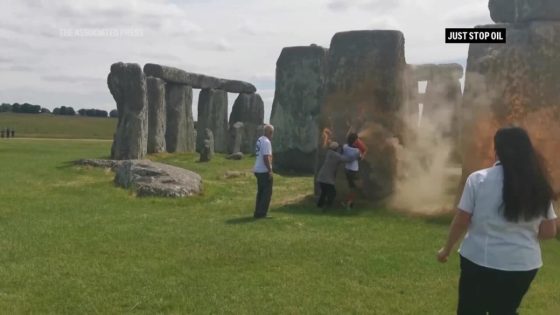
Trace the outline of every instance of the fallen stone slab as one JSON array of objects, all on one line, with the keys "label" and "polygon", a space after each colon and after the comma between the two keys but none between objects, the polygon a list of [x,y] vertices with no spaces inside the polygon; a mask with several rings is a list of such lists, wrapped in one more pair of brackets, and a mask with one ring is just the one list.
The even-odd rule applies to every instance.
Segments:
[{"label": "fallen stone slab", "polygon": [[117,185],[126,188],[132,188],[136,190],[137,196],[178,197],[186,197],[200,194],[202,191],[202,180],[201,176],[191,171],[177,167],[146,160],[128,160],[122,162],[116,169],[116,175],[114,180]]},{"label": "fallen stone slab", "polygon": [[232,93],[252,93],[256,92],[256,87],[250,83],[242,81],[223,79],[196,73],[187,72],[177,68],[155,64],[147,63],[143,68],[146,75],[160,78],[168,82],[187,85],[193,88],[202,89],[217,89]]},{"label": "fallen stone slab", "polygon": [[82,159],[73,162],[74,165],[96,167],[110,169],[116,173],[114,181],[120,187],[135,189],[138,196],[180,197],[184,197],[196,195],[201,193],[203,188],[201,176],[191,171],[181,168],[161,163],[144,160],[116,160],[94,159]]}]

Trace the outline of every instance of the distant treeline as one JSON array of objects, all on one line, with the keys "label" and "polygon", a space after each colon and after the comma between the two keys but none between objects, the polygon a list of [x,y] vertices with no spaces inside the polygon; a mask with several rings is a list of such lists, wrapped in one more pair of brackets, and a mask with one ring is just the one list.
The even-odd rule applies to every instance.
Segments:
[{"label": "distant treeline", "polygon": [[[116,109],[109,112],[104,110],[94,109],[81,109],[76,112],[73,107],[60,106],[62,107],[56,107],[52,112],[55,115],[63,115],[72,116],[76,115],[92,117],[118,117],[118,113]],[[51,113],[51,111],[49,109],[41,107],[40,105],[35,105],[27,103],[21,104],[17,103],[11,104],[5,103],[0,104],[0,112],[27,113],[32,114],[47,113]]]}]

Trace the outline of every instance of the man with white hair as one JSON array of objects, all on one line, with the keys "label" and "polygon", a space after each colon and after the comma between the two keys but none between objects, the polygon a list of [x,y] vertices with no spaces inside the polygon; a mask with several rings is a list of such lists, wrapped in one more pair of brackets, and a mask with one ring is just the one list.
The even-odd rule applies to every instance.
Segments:
[{"label": "man with white hair", "polygon": [[274,131],[274,127],[268,124],[264,126],[264,135],[259,138],[256,143],[256,162],[254,168],[254,172],[257,179],[257,189],[256,202],[254,214],[254,219],[266,218],[272,195],[273,182],[272,159],[272,147],[271,142]]}]

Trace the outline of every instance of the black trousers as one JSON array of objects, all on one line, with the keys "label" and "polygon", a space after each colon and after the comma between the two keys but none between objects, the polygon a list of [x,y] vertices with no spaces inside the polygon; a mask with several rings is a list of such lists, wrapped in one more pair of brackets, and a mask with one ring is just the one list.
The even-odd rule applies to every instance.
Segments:
[{"label": "black trousers", "polygon": [[318,201],[317,204],[318,207],[323,207],[324,205],[328,206],[332,205],[336,196],[336,190],[335,186],[331,184],[323,183],[319,182],[320,188],[320,196]]},{"label": "black trousers", "polygon": [[461,256],[461,274],[459,284],[459,300],[457,314],[462,315],[476,315],[480,314],[501,315],[512,315],[517,314],[517,310],[537,273],[538,269],[527,271],[503,271],[480,266]]},{"label": "black trousers", "polygon": [[271,176],[267,173],[255,173],[257,180],[257,189],[256,202],[254,214],[254,218],[266,217],[269,207],[271,199],[273,186],[273,180]]}]

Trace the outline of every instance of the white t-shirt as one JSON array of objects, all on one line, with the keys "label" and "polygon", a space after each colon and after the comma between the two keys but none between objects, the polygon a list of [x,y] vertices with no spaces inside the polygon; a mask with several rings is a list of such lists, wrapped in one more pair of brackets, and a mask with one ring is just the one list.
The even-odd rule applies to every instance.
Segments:
[{"label": "white t-shirt", "polygon": [[541,250],[538,238],[539,226],[542,220],[557,219],[551,202],[547,216],[528,221],[521,220],[516,223],[507,221],[502,213],[503,205],[502,191],[503,185],[503,168],[499,164],[493,167],[475,172],[468,177],[458,209],[472,214],[470,226],[459,250],[461,255],[478,265],[489,268],[507,271],[526,271],[536,269],[542,266]]},{"label": "white t-shirt", "polygon": [[352,147],[347,144],[346,143],[343,147],[343,156],[354,159],[354,160],[345,164],[345,168],[348,170],[355,171],[359,171],[359,159],[356,158],[360,156],[360,150],[357,148]]},{"label": "white t-shirt", "polygon": [[254,168],[254,173],[268,173],[269,171],[266,166],[264,162],[263,157],[267,155],[272,155],[272,148],[270,140],[265,136],[261,136],[256,143],[256,160]]}]

